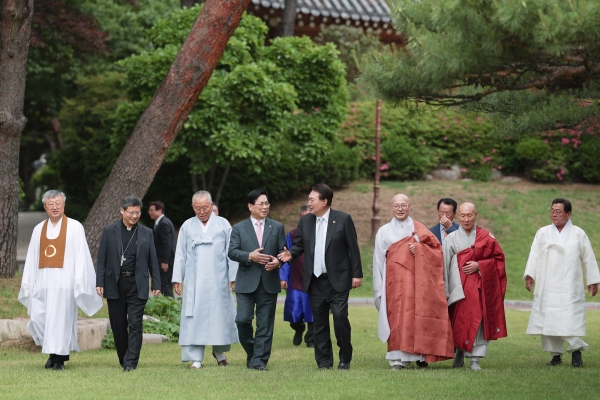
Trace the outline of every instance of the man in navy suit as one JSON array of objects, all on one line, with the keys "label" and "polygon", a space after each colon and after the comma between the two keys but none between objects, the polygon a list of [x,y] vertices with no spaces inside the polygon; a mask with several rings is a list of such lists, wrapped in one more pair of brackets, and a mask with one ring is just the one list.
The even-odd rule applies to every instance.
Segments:
[{"label": "man in navy suit", "polygon": [[450,198],[443,198],[438,201],[437,206],[439,219],[439,223],[429,229],[437,238],[442,245],[445,236],[457,230],[461,226],[453,221],[457,210],[457,202]]}]

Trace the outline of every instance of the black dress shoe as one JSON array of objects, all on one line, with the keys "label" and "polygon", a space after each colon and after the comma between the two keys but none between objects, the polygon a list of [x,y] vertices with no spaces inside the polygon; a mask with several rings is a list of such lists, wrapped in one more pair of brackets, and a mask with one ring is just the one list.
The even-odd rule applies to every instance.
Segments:
[{"label": "black dress shoe", "polygon": [[45,366],[45,368],[48,369],[53,368],[53,364],[51,358],[50,358],[46,361]]},{"label": "black dress shoe", "polygon": [[64,364],[65,363],[54,363],[52,368],[54,369],[52,370],[63,370],[65,369]]},{"label": "black dress shoe", "polygon": [[583,363],[582,358],[581,351],[577,350],[572,353],[572,366],[575,367],[582,367]]},{"label": "black dress shoe", "polygon": [[298,346],[301,344],[303,336],[303,330],[296,330],[293,339],[293,344],[294,346]]},{"label": "black dress shoe", "polygon": [[417,368],[421,369],[424,368],[428,368],[428,363],[424,361],[416,361]]},{"label": "black dress shoe", "polygon": [[551,366],[554,366],[562,364],[561,355],[556,355],[554,356],[553,356],[552,360],[545,365]]},{"label": "black dress shoe", "polygon": [[268,369],[264,366],[253,366],[252,369],[259,371],[268,371]]},{"label": "black dress shoe", "polygon": [[350,368],[350,363],[340,363],[338,367],[338,370],[349,370]]},{"label": "black dress shoe", "polygon": [[130,372],[135,370],[135,367],[127,366],[128,367],[124,367],[123,371],[126,372]]}]

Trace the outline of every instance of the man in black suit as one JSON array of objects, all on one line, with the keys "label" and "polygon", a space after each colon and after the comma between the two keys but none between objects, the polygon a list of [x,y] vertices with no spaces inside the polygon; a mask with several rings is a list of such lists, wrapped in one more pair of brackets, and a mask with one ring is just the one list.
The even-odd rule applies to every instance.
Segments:
[{"label": "man in black suit", "polygon": [[172,279],[176,245],[177,240],[174,226],[170,219],[164,215],[164,204],[159,201],[154,201],[149,203],[149,208],[148,212],[151,219],[155,221],[154,228],[154,242],[157,258],[160,268],[161,291],[164,296],[174,297],[173,292],[173,286]]},{"label": "man in black suit", "polygon": [[450,198],[443,198],[438,201],[437,206],[439,219],[439,223],[429,229],[437,238],[442,245],[445,236],[457,230],[461,226],[453,221],[455,217],[457,209],[457,202]]},{"label": "man in black suit", "polygon": [[308,198],[308,202],[311,213],[301,217],[291,249],[285,251],[279,257],[281,261],[286,262],[304,253],[303,289],[309,293],[314,319],[313,323],[315,358],[319,369],[331,369],[333,365],[332,343],[330,337],[329,310],[333,315],[335,336],[339,347],[339,370],[348,370],[352,359],[351,328],[348,318],[348,304],[349,290],[361,286],[363,276],[359,249],[355,227],[350,215],[330,208],[334,192],[325,184],[314,185]]},{"label": "man in black suit", "polygon": [[[285,232],[282,224],[267,217],[270,205],[266,192],[260,188],[250,192],[247,197],[247,203],[251,214],[249,218],[234,225],[231,232],[228,256],[232,260],[239,263],[235,284],[235,289],[237,300],[237,312],[236,321],[240,342],[247,354],[247,367],[261,371],[267,371],[266,367],[271,353],[277,296],[281,290],[279,276],[280,263],[276,256],[283,251],[285,244]],[[254,337],[252,322],[254,314],[256,308],[256,333]]]},{"label": "man in black suit", "polygon": [[142,320],[145,305],[148,299],[149,288],[148,275],[152,278],[152,294],[156,297],[160,292],[160,278],[152,230],[137,223],[141,215],[142,201],[136,196],[126,196],[122,202],[121,207],[122,220],[104,227],[98,252],[96,267],[96,292],[107,299],[110,322],[120,363],[125,372],[132,371],[137,367],[142,343],[143,331]]}]

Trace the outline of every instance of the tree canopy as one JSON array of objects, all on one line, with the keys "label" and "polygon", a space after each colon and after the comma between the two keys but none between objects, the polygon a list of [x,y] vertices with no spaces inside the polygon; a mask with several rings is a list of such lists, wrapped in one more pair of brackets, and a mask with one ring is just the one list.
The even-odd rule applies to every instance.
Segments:
[{"label": "tree canopy", "polygon": [[598,114],[600,63],[600,2],[593,0],[391,0],[392,17],[397,29],[407,37],[407,47],[393,52],[372,54],[362,60],[363,80],[385,99],[395,103],[405,101],[443,106],[459,106],[468,111],[485,111],[504,135],[518,135],[553,129],[575,127],[585,120]]}]

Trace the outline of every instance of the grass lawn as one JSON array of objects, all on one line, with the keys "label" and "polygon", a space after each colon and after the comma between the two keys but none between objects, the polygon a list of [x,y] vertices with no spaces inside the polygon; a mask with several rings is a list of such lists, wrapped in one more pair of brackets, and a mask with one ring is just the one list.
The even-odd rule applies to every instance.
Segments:
[{"label": "grass lawn", "polygon": [[451,361],[434,364],[427,370],[409,369],[391,372],[384,358],[387,347],[376,338],[377,313],[373,307],[354,306],[349,310],[353,332],[354,358],[351,371],[320,371],[316,369],[312,349],[292,346],[291,340],[293,331],[282,320],[282,307],[279,306],[272,354],[268,373],[245,369],[245,354],[238,343],[227,356],[232,366],[220,369],[209,355],[202,370],[193,371],[180,361],[180,348],[176,343],[143,346],[139,368],[131,373],[122,373],[115,351],[99,350],[73,354],[64,372],[43,369],[46,355],[5,347],[0,354],[0,386],[3,398],[170,398],[283,399],[306,398],[333,399],[440,398],[597,398],[600,387],[598,376],[600,369],[600,311],[588,311],[589,351],[583,353],[584,368],[575,369],[570,366],[570,356],[564,356],[565,365],[554,367],[545,366],[551,357],[541,351],[540,340],[524,335],[529,313],[516,310],[507,310],[509,337],[492,343],[488,351],[488,358],[480,362],[484,371],[474,372],[465,367],[460,370],[451,369]]}]

